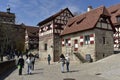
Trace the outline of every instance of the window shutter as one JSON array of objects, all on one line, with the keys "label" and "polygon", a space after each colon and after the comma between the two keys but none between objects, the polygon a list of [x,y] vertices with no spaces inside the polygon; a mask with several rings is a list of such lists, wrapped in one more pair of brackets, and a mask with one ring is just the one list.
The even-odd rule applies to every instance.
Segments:
[{"label": "window shutter", "polygon": [[78,40],[76,38],[74,41],[74,51],[77,51],[78,49]]},{"label": "window shutter", "polygon": [[94,44],[94,34],[90,34],[90,44]]},{"label": "window shutter", "polygon": [[68,38],[68,46],[71,46],[71,40],[72,39]]},{"label": "window shutter", "polygon": [[64,46],[65,42],[64,43],[64,39],[62,39],[62,46]]},{"label": "window shutter", "polygon": [[80,45],[82,46],[84,41],[83,36],[80,36]]}]

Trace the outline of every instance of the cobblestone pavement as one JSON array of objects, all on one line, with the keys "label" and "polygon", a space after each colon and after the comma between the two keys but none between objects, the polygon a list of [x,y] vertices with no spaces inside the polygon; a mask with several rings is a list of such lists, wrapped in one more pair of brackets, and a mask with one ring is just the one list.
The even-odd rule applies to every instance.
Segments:
[{"label": "cobblestone pavement", "polygon": [[18,73],[18,69],[17,69],[10,74],[7,78],[4,79],[7,80],[120,80],[120,54],[116,54],[114,55],[113,55],[109,57],[99,61],[92,63],[88,63],[80,64],[71,62],[70,67],[70,72],[61,73],[60,68],[60,63],[52,63],[51,65],[47,65],[47,63],[46,62],[38,61],[35,63],[35,69],[36,70],[32,71],[32,75],[27,75],[26,64],[23,70],[23,75],[19,76]]}]

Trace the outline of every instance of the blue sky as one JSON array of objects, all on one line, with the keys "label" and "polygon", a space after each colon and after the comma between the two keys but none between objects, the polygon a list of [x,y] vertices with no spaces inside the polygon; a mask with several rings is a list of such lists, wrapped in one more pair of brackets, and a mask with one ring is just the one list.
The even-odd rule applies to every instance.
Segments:
[{"label": "blue sky", "polygon": [[5,13],[7,5],[10,5],[11,9],[11,12],[16,14],[16,22],[17,24],[24,23],[26,25],[36,26],[39,22],[45,19],[54,14],[62,9],[66,8],[67,6],[72,12],[72,13],[76,12],[81,13],[86,12],[88,6],[90,5],[94,8],[96,8],[102,5],[106,6],[107,7],[117,4],[120,4],[120,0],[0,0],[0,11],[4,11]]}]

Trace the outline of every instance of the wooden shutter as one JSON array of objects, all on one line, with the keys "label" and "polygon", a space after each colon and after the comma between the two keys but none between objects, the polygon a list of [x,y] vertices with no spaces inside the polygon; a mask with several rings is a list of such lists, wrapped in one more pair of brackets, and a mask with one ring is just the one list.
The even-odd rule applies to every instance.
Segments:
[{"label": "wooden shutter", "polygon": [[63,38],[62,41],[62,46],[64,46],[65,42]]},{"label": "wooden shutter", "polygon": [[80,36],[80,45],[82,46],[84,41],[83,36]]},{"label": "wooden shutter", "polygon": [[90,34],[90,44],[94,44],[94,34]]},{"label": "wooden shutter", "polygon": [[68,46],[71,46],[71,40],[72,39],[68,38]]},{"label": "wooden shutter", "polygon": [[78,40],[76,38],[74,41],[74,51],[77,51],[78,49]]}]

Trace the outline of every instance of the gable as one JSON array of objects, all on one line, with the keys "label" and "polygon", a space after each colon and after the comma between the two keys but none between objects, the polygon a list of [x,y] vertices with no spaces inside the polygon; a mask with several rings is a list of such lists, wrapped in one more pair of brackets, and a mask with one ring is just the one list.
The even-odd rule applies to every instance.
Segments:
[{"label": "gable", "polygon": [[[42,21],[37,24],[39,26],[41,26],[49,22],[54,20],[58,17],[57,23],[59,20],[60,22],[59,17],[59,16],[63,15],[62,16],[65,14],[63,13],[69,14],[72,18],[73,16],[73,15],[69,9],[67,8],[66,8],[62,10],[53,15]],[[68,17],[70,18],[69,15]],[[66,14],[66,16],[67,16],[67,15]],[[63,17],[63,18],[64,18],[65,17]],[[55,20],[55,22],[56,22],[56,21]]]},{"label": "gable", "polygon": [[83,14],[81,14],[70,19],[70,21],[69,19],[67,24],[61,35],[69,34],[77,32],[86,30],[91,29],[93,29],[95,26],[101,14],[103,14],[104,9],[103,11],[104,7],[103,5],[102,7],[100,7],[96,9],[90,11]]},{"label": "gable", "polygon": [[105,29],[112,30],[112,26],[109,19],[110,18],[100,17],[96,25],[97,28]]},{"label": "gable", "polygon": [[67,24],[68,19],[74,16],[72,15],[71,14],[68,10],[66,10],[60,14],[58,14],[60,15],[55,18],[55,23],[56,23],[65,24],[63,25]]}]

